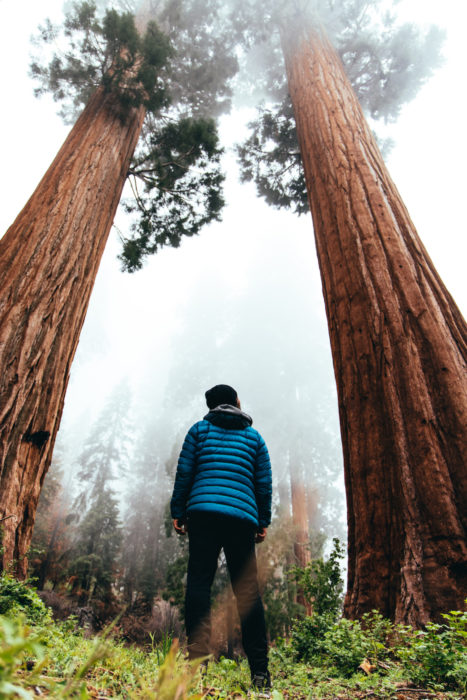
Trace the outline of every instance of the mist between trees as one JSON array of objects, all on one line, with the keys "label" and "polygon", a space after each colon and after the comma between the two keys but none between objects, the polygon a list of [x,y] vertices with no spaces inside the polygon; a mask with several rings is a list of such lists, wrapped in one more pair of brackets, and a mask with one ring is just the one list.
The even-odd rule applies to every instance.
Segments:
[{"label": "mist between trees", "polygon": [[[154,329],[148,329],[146,352],[155,359],[153,366],[146,365],[143,380],[138,382],[138,370],[129,380],[120,378],[92,419],[72,404],[92,407],[93,401],[72,378],[70,398],[39,507],[30,558],[39,586],[69,596],[70,604],[95,607],[99,612],[127,602],[135,614],[148,613],[152,602],[165,598],[172,600],[174,620],[182,607],[187,543],[172,534],[168,507],[179,449],[187,429],[207,412],[203,393],[221,376],[236,386],[244,406],[267,441],[273,466],[274,482],[274,519],[268,538],[258,553],[272,637],[287,632],[295,612],[301,609],[295,585],[287,576],[287,570],[321,554],[333,536],[345,541],[345,506],[335,389],[323,315],[316,303],[317,291],[310,282],[308,262],[312,251],[302,236],[291,235],[288,248],[276,245],[266,250],[252,244],[246,269],[234,271],[230,280],[223,269],[212,269],[210,260],[197,259],[204,280],[185,285],[186,301],[178,309],[178,323],[162,356],[151,349],[151,341],[157,344]],[[94,323],[90,325],[77,358],[76,379],[86,376],[86,369],[109,351],[95,347]],[[226,571],[223,565],[217,577],[216,593],[223,601],[228,592]],[[224,624],[217,643],[227,640]],[[91,322],[98,306],[90,309]]]},{"label": "mist between trees", "polygon": [[[68,98],[71,111],[86,105],[50,172],[3,240],[9,297],[19,305],[6,310],[6,475],[13,474],[11,492],[25,494],[24,484],[31,478],[30,501],[6,500],[5,509],[17,512],[16,531],[8,520],[4,559],[23,565],[43,476],[47,470],[60,418],[68,373],[98,266],[127,174],[134,199],[126,198],[125,210],[136,218],[122,233],[124,268],[138,271],[147,255],[199,232],[202,226],[219,219],[224,200],[216,118],[229,107],[235,88],[240,100],[265,98],[238,153],[244,180],[254,181],[259,195],[275,207],[313,215],[338,391],[349,516],[349,589],[345,611],[353,618],[374,607],[397,619],[420,624],[461,599],[465,540],[459,458],[464,322],[424,250],[384,164],[351,87],[371,119],[395,120],[403,103],[413,97],[440,62],[441,32],[399,25],[384,3],[359,1],[270,3],[239,0],[228,6],[214,2],[149,3],[149,24],[139,7],[136,24],[148,30],[139,36],[131,16],[84,3],[72,10],[64,35],[80,37],[70,52],[47,63],[33,63],[32,73],[56,99]],[[310,553],[310,532],[317,552],[323,535],[340,528],[343,508],[338,502],[340,465],[330,364],[315,339],[312,308],[300,305],[306,297],[294,260],[286,267],[290,249],[278,250],[284,270],[266,293],[263,275],[270,253],[262,252],[261,269],[253,272],[254,282],[223,299],[217,289],[236,272],[223,257],[212,262],[219,280],[212,274],[192,292],[177,332],[177,352],[166,351],[164,371],[159,373],[157,410],[147,397],[151,392],[150,374],[145,377],[146,397],[120,385],[86,433],[79,424],[77,440],[66,439],[66,472],[75,464],[76,480],[59,512],[71,530],[61,562],[71,590],[83,603],[99,599],[108,604],[117,593],[134,602],[164,592],[178,601],[170,582],[181,578],[174,540],[164,535],[165,510],[179,442],[189,424],[200,417],[203,390],[220,380],[234,384],[270,446],[275,466],[277,523],[294,517],[293,527],[277,527],[291,536],[283,550],[303,564]],[[9,263],[21,257],[34,282],[30,327],[41,331],[21,345],[23,326],[14,322],[22,304],[26,277]],[[93,144],[96,138],[105,153],[122,156],[114,171],[94,169]],[[68,245],[57,246],[55,215],[44,206],[50,188],[60,193],[60,231]],[[42,344],[35,376],[17,380],[16,364],[29,364]],[[62,257],[43,266],[40,251],[46,237]],[[50,562],[45,555],[34,563],[44,585]],[[17,244],[32,219],[34,223],[26,253]],[[57,30],[45,24],[42,40],[56,42]],[[15,464],[21,457],[27,466],[16,480]],[[61,175],[74,169],[81,175],[68,183]],[[57,294],[52,278],[65,283],[66,292]],[[55,546],[58,529],[53,525],[49,542]],[[43,277],[29,272],[32,259]],[[161,578],[148,574],[158,565]],[[244,351],[251,342],[253,358]]]}]

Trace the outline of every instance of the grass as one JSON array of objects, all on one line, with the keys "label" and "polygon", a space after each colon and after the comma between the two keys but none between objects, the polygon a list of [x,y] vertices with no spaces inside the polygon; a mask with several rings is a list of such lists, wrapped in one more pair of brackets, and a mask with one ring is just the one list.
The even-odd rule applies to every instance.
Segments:
[{"label": "grass", "polygon": [[[187,661],[177,641],[166,634],[160,641],[149,637],[146,650],[119,640],[116,622],[99,635],[87,636],[85,630],[78,628],[74,617],[62,622],[53,622],[50,612],[31,588],[4,575],[0,580],[0,698],[22,698],[30,700],[40,697],[90,699],[105,698],[175,700],[194,700],[205,698],[232,700],[247,697],[250,682],[246,660],[235,661],[221,658],[218,662],[211,661],[206,669]],[[366,617],[364,630],[360,623],[342,619],[331,623],[324,618],[309,618],[295,625],[291,640],[281,640],[270,649],[270,668],[273,681],[272,700],[333,700],[386,698],[396,700],[452,700],[467,696],[467,613],[452,612],[447,614],[443,625],[429,623],[424,631],[393,625],[375,612]]]},{"label": "grass", "polygon": [[[238,662],[227,659],[209,663],[207,671],[202,674],[197,664],[188,663],[175,640],[168,649],[167,637],[159,645],[153,641],[147,650],[127,645],[112,636],[112,629],[99,636],[86,638],[81,630],[75,630],[73,620],[57,624],[49,619],[44,622],[28,624],[24,618],[13,619],[3,615],[0,619],[0,698],[19,697],[31,700],[39,696],[57,698],[120,698],[124,699],[193,700],[209,697],[230,700],[246,697],[249,689],[249,674],[246,660]],[[448,699],[461,698],[463,693],[431,686],[417,687],[401,664],[392,661],[375,664],[367,673],[360,668],[348,678],[342,677],[336,669],[294,661],[287,644],[283,643],[270,651],[271,670],[273,679],[273,700],[368,698],[394,698],[398,700]]]}]

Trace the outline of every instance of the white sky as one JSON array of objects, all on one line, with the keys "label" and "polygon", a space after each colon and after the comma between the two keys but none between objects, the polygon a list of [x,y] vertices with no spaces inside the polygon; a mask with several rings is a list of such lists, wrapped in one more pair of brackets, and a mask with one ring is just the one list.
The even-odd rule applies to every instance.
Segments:
[{"label": "white sky", "polygon": [[[259,256],[265,248],[279,251],[284,244],[294,247],[297,265],[308,265],[310,270],[310,288],[320,314],[324,317],[312,233],[311,219],[271,210],[255,198],[254,188],[238,185],[233,156],[229,160],[228,207],[220,224],[210,227],[197,238],[185,241],[180,249],[163,251],[150,261],[142,272],[130,276],[120,273],[116,254],[119,248],[114,235],[111,239],[102,264],[74,367],[67,402],[67,410],[76,417],[93,411],[119,375],[130,373],[136,382],[144,383],[145,374],[154,363],[162,365],[171,352],[171,337],[183,314],[182,307],[198,280],[208,278],[220,262],[235,271],[235,285],[248,285],[249,256]],[[461,0],[401,0],[400,13],[420,24],[434,23],[447,28],[446,63],[412,103],[405,107],[398,123],[390,132],[397,144],[389,160],[389,168],[438,271],[464,313],[467,307],[466,262],[466,218],[465,214],[467,150],[465,132],[465,35],[466,3]],[[33,83],[28,77],[29,36],[46,16],[59,21],[61,0],[0,0],[0,64],[2,68],[2,109],[0,113],[0,194],[0,233],[10,225],[34,189],[69,131],[55,114],[56,106],[48,97],[37,101],[33,96]],[[229,136],[240,128],[238,115],[224,122],[224,134]],[[277,275],[277,284],[281,284],[280,273],[273,268],[270,275]]]}]

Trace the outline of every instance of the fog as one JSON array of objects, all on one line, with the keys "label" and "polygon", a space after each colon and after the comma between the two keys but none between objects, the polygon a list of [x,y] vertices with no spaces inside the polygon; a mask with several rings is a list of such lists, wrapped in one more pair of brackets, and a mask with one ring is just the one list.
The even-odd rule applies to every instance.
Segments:
[{"label": "fog", "polygon": [[[229,383],[237,389],[244,410],[249,413],[270,448],[276,489],[275,504],[279,509],[280,495],[288,492],[288,476],[297,464],[305,482],[319,491],[316,523],[329,537],[344,534],[345,507],[336,396],[328,336],[310,217],[295,218],[292,214],[273,210],[257,199],[253,185],[240,185],[233,145],[242,139],[252,110],[239,109],[221,120],[221,138],[225,146],[226,206],[222,222],[207,227],[198,238],[184,240],[179,249],[163,249],[135,274],[122,273],[117,257],[120,247],[118,231],[126,232],[129,222],[119,213],[103,259],[72,370],[58,442],[66,472],[77,476],[81,451],[115,387],[128,382],[127,418],[131,427],[125,476],[113,475],[122,502],[143,442],[150,434],[154,464],[166,465],[164,487],[159,489],[161,505],[165,505],[175,458],[186,430],[205,414],[204,391],[216,383]],[[466,227],[463,205],[465,186],[465,152],[463,95],[464,72],[463,11],[455,0],[442,3],[407,0],[399,5],[402,14],[421,23],[435,22],[447,28],[446,62],[413,103],[405,107],[398,123],[385,128],[396,144],[389,160],[389,168],[440,274],[459,305],[465,309],[467,298],[464,280]],[[19,8],[10,0],[1,0],[0,13],[2,63],[9,106],[2,114],[1,230],[8,227],[36,185],[68,131],[55,115],[56,106],[50,99],[34,102],[27,74],[28,38],[40,19],[50,14],[57,19],[61,2],[27,3]],[[158,489],[152,473],[148,475],[148,489]]]},{"label": "fog", "polygon": [[[324,497],[318,508],[329,511],[324,494],[333,492],[338,502],[331,505],[337,521],[329,534],[342,536],[345,510],[342,486],[342,460],[339,447],[336,397],[323,303],[313,244],[308,221],[295,222],[286,214],[271,211],[255,200],[250,188],[240,187],[233,176],[228,184],[228,207],[223,223],[211,227],[198,238],[185,241],[179,250],[162,250],[141,272],[130,276],[120,273],[115,261],[119,241],[114,237],[106,253],[73,367],[59,441],[72,448],[67,460],[70,464],[79,452],[79,444],[95,421],[113,387],[127,377],[131,390],[130,415],[134,430],[134,447],[151,424],[159,458],[165,462],[180,446],[186,430],[207,412],[203,393],[215,383],[229,383],[237,389],[244,410],[252,415],[255,427],[261,432],[270,449],[276,483],[287,481],[291,458],[299,463],[314,485],[320,484]],[[235,172],[234,158],[229,156],[228,170]]]}]

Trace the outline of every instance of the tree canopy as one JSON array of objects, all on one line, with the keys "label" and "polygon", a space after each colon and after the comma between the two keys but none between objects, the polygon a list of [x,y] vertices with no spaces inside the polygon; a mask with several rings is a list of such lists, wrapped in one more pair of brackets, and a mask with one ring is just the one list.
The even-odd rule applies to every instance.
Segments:
[{"label": "tree canopy", "polygon": [[[410,23],[399,23],[394,9],[384,10],[382,0],[369,3],[364,0],[292,0],[280,5],[274,0],[232,0],[227,4],[214,0],[150,2],[147,9],[136,11],[133,2],[91,2],[69,3],[63,27],[57,27],[47,21],[41,29],[36,45],[55,43],[64,47],[46,62],[33,61],[31,75],[40,82],[35,94],[49,92],[62,104],[60,113],[66,121],[73,119],[99,84],[119,95],[122,108],[143,104],[148,113],[129,176],[133,196],[124,200],[124,209],[134,216],[131,235],[123,237],[122,265],[128,272],[141,268],[145,257],[165,245],[178,246],[184,235],[195,235],[210,221],[219,220],[224,203],[222,191],[221,155],[214,118],[230,109],[234,77],[239,70],[237,55],[241,55],[242,69],[236,81],[237,93],[263,100],[255,120],[250,122],[250,135],[238,149],[242,181],[254,181],[259,195],[276,208],[290,208],[299,215],[308,211],[307,194],[282,56],[280,31],[287,31],[299,14],[316,24],[323,25],[340,56],[363,109],[372,120],[396,121],[402,106],[413,98],[440,63],[443,32],[435,26],[423,31]],[[143,36],[135,26],[147,26]],[[381,144],[386,151],[391,145],[389,140]]]},{"label": "tree canopy", "polygon": [[[395,12],[396,0],[388,11],[384,9],[382,0],[369,3],[364,0],[292,0],[279,6],[274,0],[264,0],[259,4],[250,0],[235,0],[235,24],[250,47],[245,59],[245,74],[252,73],[257,89],[259,85],[264,97],[256,118],[250,122],[250,135],[238,149],[243,181],[255,181],[258,194],[276,208],[292,208],[298,215],[308,211],[307,193],[296,133],[293,109],[288,91],[281,46],[281,37],[292,31],[296,21],[309,21],[313,26],[324,27],[342,61],[348,77],[363,109],[372,122],[381,120],[387,123],[397,119],[404,104],[412,100],[442,61],[441,50],[444,32],[434,25],[424,31],[411,23],[400,23]],[[253,63],[263,66],[261,77],[256,76]],[[383,152],[391,147],[390,141],[380,142]]]},{"label": "tree canopy", "polygon": [[[156,20],[153,8],[148,17],[87,2],[75,3],[68,7],[63,25],[59,28],[47,20],[34,43],[44,54],[32,62],[31,75],[38,81],[37,96],[49,92],[61,103],[60,115],[68,122],[73,120],[99,86],[117,96],[123,120],[130,107],[144,106],[147,112],[140,140],[128,175],[133,196],[124,200],[125,211],[135,215],[130,236],[124,237],[121,258],[125,270],[134,271],[142,266],[144,257],[164,245],[178,246],[183,235],[195,235],[206,224],[219,218],[224,202],[222,191],[224,177],[220,167],[221,150],[218,140],[215,118],[230,107],[231,88],[230,82],[237,69],[233,40],[222,26],[215,3],[169,1],[158,7]],[[42,51],[52,44],[60,50]],[[216,21],[216,33],[211,30]]]}]

